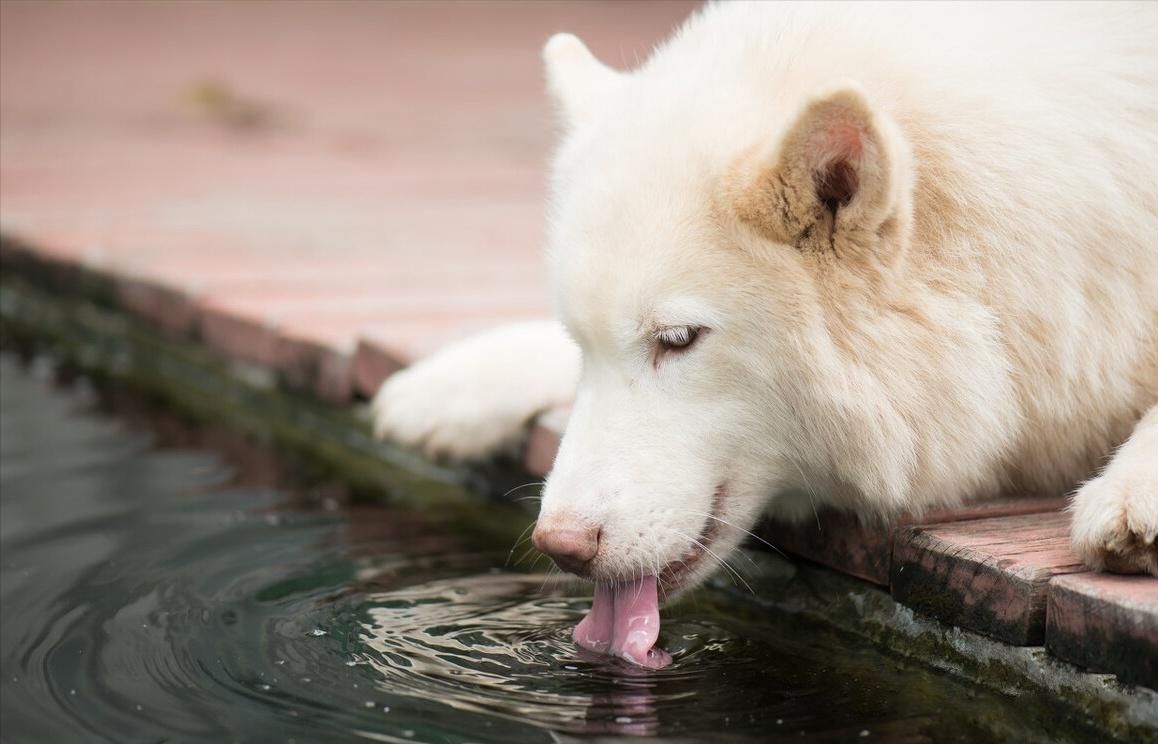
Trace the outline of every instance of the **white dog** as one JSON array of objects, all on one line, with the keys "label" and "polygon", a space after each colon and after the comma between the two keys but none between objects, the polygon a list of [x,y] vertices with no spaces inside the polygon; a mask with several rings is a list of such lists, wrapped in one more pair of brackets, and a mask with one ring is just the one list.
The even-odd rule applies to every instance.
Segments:
[{"label": "white dog", "polygon": [[638,70],[622,74],[603,65],[572,35],[556,35],[545,47],[548,77],[567,129],[554,169],[549,256],[560,322],[503,328],[461,343],[389,379],[373,403],[379,433],[438,455],[479,457],[512,444],[536,412],[574,398],[574,410],[544,494],[533,542],[563,568],[597,581],[596,606],[577,631],[577,641],[641,663],[659,664],[657,599],[697,583],[734,549],[763,512],[797,518],[813,514],[811,500],[882,517],[1007,493],[1058,494],[1075,490],[1073,548],[1092,568],[1158,572],[1158,6],[787,5],[731,3],[706,6]]}]

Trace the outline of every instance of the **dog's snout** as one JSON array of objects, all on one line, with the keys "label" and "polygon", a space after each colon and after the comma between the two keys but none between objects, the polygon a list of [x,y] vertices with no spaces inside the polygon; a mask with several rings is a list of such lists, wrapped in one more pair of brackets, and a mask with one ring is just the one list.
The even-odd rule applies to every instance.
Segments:
[{"label": "dog's snout", "polygon": [[583,575],[587,572],[588,566],[598,553],[600,532],[598,528],[581,525],[555,523],[536,527],[531,539],[536,548],[551,558],[561,569],[577,575]]}]

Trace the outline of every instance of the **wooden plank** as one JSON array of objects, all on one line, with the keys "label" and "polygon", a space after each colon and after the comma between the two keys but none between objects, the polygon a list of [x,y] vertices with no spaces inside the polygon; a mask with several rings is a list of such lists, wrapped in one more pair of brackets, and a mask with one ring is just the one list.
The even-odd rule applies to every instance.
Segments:
[{"label": "wooden plank", "polygon": [[393,350],[374,340],[363,337],[359,339],[354,356],[352,375],[354,392],[368,398],[372,398],[386,378],[403,367],[407,360]]},{"label": "wooden plank", "polygon": [[195,297],[183,290],[143,278],[117,277],[115,281],[118,299],[122,307],[167,333],[179,338],[188,338],[193,336],[196,330],[199,312]]},{"label": "wooden plank", "polygon": [[352,368],[352,354],[338,346],[317,339],[300,336],[292,332],[280,332],[278,339],[276,358],[276,367],[284,382],[294,388],[311,391],[321,399],[340,404],[349,402],[353,391]]},{"label": "wooden plank", "polygon": [[229,359],[241,361],[273,369],[277,366],[278,329],[276,321],[264,317],[261,313],[249,311],[242,312],[216,303],[208,303],[200,306],[200,318],[198,324],[198,332],[201,339],[209,348]]},{"label": "wooden plank", "polygon": [[891,553],[893,525],[862,523],[852,514],[834,511],[822,511],[815,521],[793,524],[768,520],[755,531],[759,536],[784,552],[813,561],[858,578],[883,586],[888,584]]},{"label": "wooden plank", "polygon": [[1158,689],[1158,579],[1148,576],[1124,576],[1105,574],[1083,573],[1053,578],[1048,587],[1048,605],[1045,636],[1046,647],[1057,656],[1095,671],[1114,673],[1124,681]]},{"label": "wooden plank", "polygon": [[890,581],[893,596],[902,603],[951,624],[978,631],[1017,645],[1040,645],[1044,639],[1048,582],[1055,576],[1084,571],[1084,566],[1072,555],[1069,544],[1069,515],[1063,511],[902,528],[895,536]]},{"label": "wooden plank", "polygon": [[1008,498],[948,509],[935,510],[921,515],[903,515],[894,524],[863,523],[850,514],[833,511],[821,511],[816,520],[798,524],[788,524],[769,520],[757,531],[762,537],[786,552],[808,559],[850,575],[884,586],[889,584],[895,531],[900,527],[961,521],[995,517],[1059,511],[1067,504],[1065,498]]}]

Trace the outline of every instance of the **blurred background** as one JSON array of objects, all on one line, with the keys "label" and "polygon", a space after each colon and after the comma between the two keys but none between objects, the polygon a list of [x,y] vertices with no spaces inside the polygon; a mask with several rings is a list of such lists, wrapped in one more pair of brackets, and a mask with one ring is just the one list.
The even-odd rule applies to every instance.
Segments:
[{"label": "blurred background", "polygon": [[0,231],[50,256],[176,291],[196,307],[145,308],[163,324],[200,335],[224,352],[262,363],[279,363],[276,334],[351,357],[360,339],[375,339],[400,363],[479,327],[549,313],[542,260],[544,183],[555,123],[545,94],[540,49],[549,35],[562,29],[580,34],[603,61],[618,67],[633,67],[696,6],[683,2],[34,2],[4,0],[0,7]]}]

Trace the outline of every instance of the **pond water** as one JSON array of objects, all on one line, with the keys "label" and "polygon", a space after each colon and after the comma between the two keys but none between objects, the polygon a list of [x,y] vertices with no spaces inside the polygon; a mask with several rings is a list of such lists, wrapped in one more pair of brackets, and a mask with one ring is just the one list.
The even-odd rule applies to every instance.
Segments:
[{"label": "pond water", "polygon": [[238,434],[201,427],[79,378],[63,384],[50,364],[0,355],[0,724],[5,742],[326,741],[530,742],[567,740],[571,737],[653,735],[671,740],[986,741],[1005,739],[1054,741],[1092,734],[1068,713],[1035,700],[1004,698],[879,652],[856,640],[788,616],[760,616],[717,590],[704,590],[666,615],[661,642],[676,658],[668,669],[650,672],[575,651],[568,633],[590,603],[588,590],[534,573],[529,561],[508,567],[510,548],[469,527],[467,513],[365,502],[333,479],[300,476],[294,464]]}]

